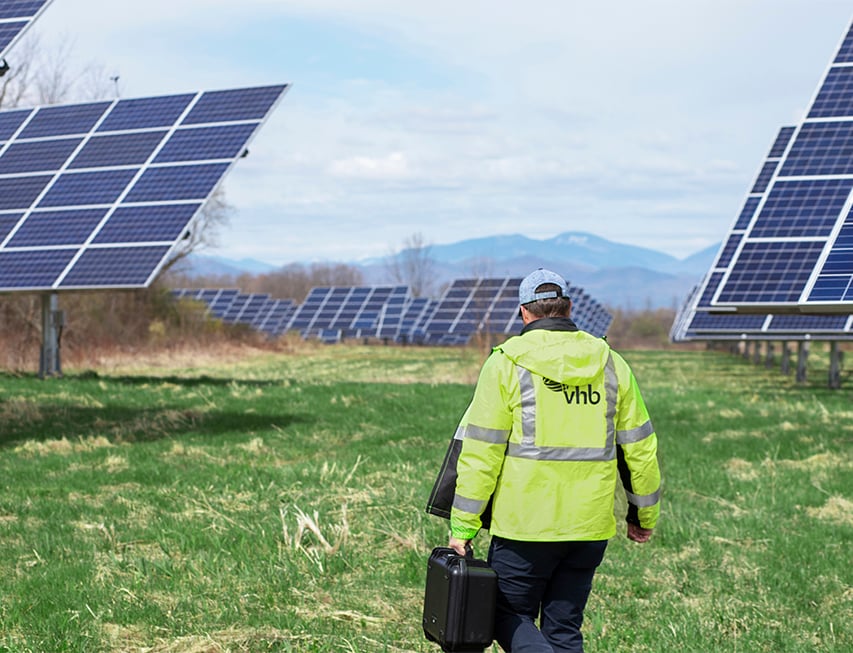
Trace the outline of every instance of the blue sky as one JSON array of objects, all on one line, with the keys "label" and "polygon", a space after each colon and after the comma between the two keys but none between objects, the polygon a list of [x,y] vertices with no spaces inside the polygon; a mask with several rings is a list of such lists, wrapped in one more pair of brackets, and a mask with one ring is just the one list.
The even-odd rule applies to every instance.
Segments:
[{"label": "blue sky", "polygon": [[390,253],[415,233],[436,244],[489,235],[518,233],[546,239],[566,231],[580,231],[685,257],[724,238],[779,127],[799,121],[853,15],[853,3],[836,0],[612,0],[598,3],[570,0],[401,2],[397,0],[149,0],[145,3],[93,0],[55,0],[32,29],[45,46],[70,40],[74,67],[92,63],[118,78],[122,97],[289,82],[292,88],[225,182],[226,197],[236,210],[214,254],[284,264],[296,261],[351,261]]}]

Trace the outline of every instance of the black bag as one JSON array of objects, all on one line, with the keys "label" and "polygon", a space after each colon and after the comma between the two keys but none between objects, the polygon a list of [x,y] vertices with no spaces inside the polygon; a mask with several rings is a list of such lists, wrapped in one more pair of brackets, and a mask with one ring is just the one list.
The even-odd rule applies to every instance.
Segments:
[{"label": "black bag", "polygon": [[493,636],[497,587],[497,575],[485,561],[475,559],[471,556],[460,556],[453,549],[446,547],[435,547],[428,560],[424,601],[423,628],[426,639],[437,642],[445,652],[481,652],[493,642]]},{"label": "black bag", "polygon": [[[457,473],[457,464],[462,445],[462,438],[455,435],[449,445],[443,462],[427,503],[426,512],[446,519],[450,518],[455,493]],[[490,526],[492,509],[492,500],[490,499],[481,517],[482,529],[488,530]]]}]

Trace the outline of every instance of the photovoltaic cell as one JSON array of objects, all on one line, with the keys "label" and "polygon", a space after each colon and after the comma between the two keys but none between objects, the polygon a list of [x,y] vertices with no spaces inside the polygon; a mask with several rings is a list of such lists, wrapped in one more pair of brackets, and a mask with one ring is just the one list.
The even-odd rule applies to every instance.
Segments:
[{"label": "photovoltaic cell", "polygon": [[120,100],[98,127],[98,132],[140,130],[154,128],[169,127],[175,124],[195,97],[192,93],[169,96]]},{"label": "photovoltaic cell", "polygon": [[93,172],[80,172],[60,174],[38,205],[40,207],[80,206],[84,205],[113,204],[125,190],[137,172],[133,169],[119,169]]},{"label": "photovoltaic cell", "polygon": [[835,58],[834,63],[838,64],[847,63],[853,63],[853,26],[851,26],[847,33],[846,37],[844,39]]},{"label": "photovoltaic cell", "polygon": [[92,242],[96,244],[175,241],[186,231],[187,225],[201,205],[197,203],[182,204],[145,206],[123,206],[116,209],[111,215]]},{"label": "photovoltaic cell", "polygon": [[774,142],[768,155],[768,159],[780,159],[783,155],[789,144],[796,128],[791,126],[781,128]]},{"label": "photovoltaic cell", "polygon": [[750,238],[827,237],[836,223],[839,213],[844,206],[853,188],[853,179],[811,179],[789,181],[781,180],[775,184],[750,232]]},{"label": "photovoltaic cell", "polygon": [[204,92],[182,124],[194,124],[260,120],[266,115],[270,108],[277,100],[281,93],[282,87],[269,86],[261,88]]},{"label": "photovoltaic cell", "polygon": [[38,247],[68,245],[83,245],[106,213],[106,209],[83,209],[81,210],[42,211],[34,211],[16,232],[8,244],[8,248],[23,247]]},{"label": "photovoltaic cell", "polygon": [[11,19],[18,18],[33,17],[47,4],[49,0],[3,0],[0,4],[0,19]]},{"label": "photovoltaic cell", "polygon": [[[818,123],[805,123],[801,128],[787,156],[783,162],[780,175],[788,177],[793,176],[818,176],[851,174],[853,170],[853,123],[845,122],[820,122]],[[853,96],[847,101],[853,105]]]},{"label": "photovoltaic cell", "polygon": [[8,235],[23,215],[24,214],[16,214],[12,214],[0,215],[0,242],[6,239]]},{"label": "photovoltaic cell", "polygon": [[761,196],[753,196],[755,197],[750,197],[746,200],[733,230],[745,230],[754,216],[759,204],[761,200]]},{"label": "photovoltaic cell", "polygon": [[75,105],[53,106],[43,107],[35,113],[18,136],[19,139],[43,138],[88,133],[111,105],[108,101]]},{"label": "photovoltaic cell", "polygon": [[[794,131],[791,144],[784,152],[782,161],[755,209],[755,217],[748,223],[741,243],[712,302],[715,307],[743,311],[765,310],[769,312],[818,311],[852,312],[850,287],[853,283],[853,249],[845,241],[853,200],[853,66],[853,30],[849,26],[842,44],[823,76],[804,118]],[[789,262],[779,257],[798,257]]]},{"label": "photovoltaic cell", "polygon": [[823,242],[799,241],[784,241],[764,242],[747,242],[740,252],[737,266],[732,268],[726,281],[718,296],[718,301],[725,304],[730,302],[782,304],[796,303],[806,282],[815,266],[824,246]]},{"label": "photovoltaic cell", "polygon": [[0,23],[0,51],[6,52],[5,51],[28,24],[26,21],[14,21],[16,22]]},{"label": "photovoltaic cell", "polygon": [[64,250],[19,251],[0,251],[0,287],[11,290],[36,288],[50,286],[66,267],[75,253],[75,250],[62,249]]},{"label": "photovoltaic cell", "polygon": [[[39,290],[81,288],[139,287],[148,285],[195,221],[195,216],[286,91],[287,85],[47,107],[0,113],[0,244],[0,252],[13,268],[0,278],[0,290]],[[43,270],[24,263],[29,258],[47,266]],[[194,115],[194,127],[181,126]]]},{"label": "photovoltaic cell", "polygon": [[11,209],[29,209],[51,180],[52,176],[27,176],[25,177],[0,177],[0,211]]},{"label": "photovoltaic cell", "polygon": [[770,181],[778,166],[778,161],[774,160],[768,160],[765,163],[757,178],[751,191],[753,193],[763,193],[766,189]]},{"label": "photovoltaic cell", "polygon": [[838,67],[830,70],[818,95],[812,105],[808,114],[808,118],[824,118],[844,116],[848,115],[849,107],[849,99],[853,93],[853,68],[847,67]]},{"label": "photovoltaic cell", "polygon": [[234,158],[242,153],[244,147],[254,128],[252,123],[226,126],[209,127],[182,129],[176,131],[165,144],[156,157],[155,163],[168,162],[180,162],[194,160]]},{"label": "photovoltaic cell", "polygon": [[72,169],[140,165],[145,163],[166,135],[166,131],[148,131],[135,133],[100,135],[91,137],[86,144],[68,166]]},{"label": "photovoltaic cell", "polygon": [[151,274],[151,270],[155,268],[167,254],[171,247],[162,246],[158,247],[134,247],[90,248],[84,251],[80,258],[60,283],[60,287],[90,287],[103,283],[103,279],[111,279],[110,284],[118,287],[129,286],[144,286]]},{"label": "photovoltaic cell", "polygon": [[174,166],[147,169],[125,199],[129,202],[171,201],[178,200],[189,200],[208,196],[229,167],[228,163],[217,164]]},{"label": "photovoltaic cell", "polygon": [[62,166],[83,140],[79,138],[66,138],[49,141],[39,141],[15,143],[4,149],[0,159],[0,174],[39,172],[55,170]]},{"label": "photovoltaic cell", "polygon": [[17,110],[15,111],[9,111],[0,113],[0,141],[5,141],[13,137],[22,124],[31,113],[31,110]]}]

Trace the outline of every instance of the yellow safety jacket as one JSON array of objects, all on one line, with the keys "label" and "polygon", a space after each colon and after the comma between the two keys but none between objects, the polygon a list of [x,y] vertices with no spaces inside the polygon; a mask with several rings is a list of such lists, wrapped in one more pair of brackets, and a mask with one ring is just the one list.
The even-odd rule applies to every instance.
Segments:
[{"label": "yellow safety jacket", "polygon": [[622,357],[603,340],[577,329],[569,319],[548,318],[530,323],[521,334],[496,347],[483,366],[472,401],[462,419],[459,430],[463,439],[457,466],[456,488],[451,513],[451,535],[461,539],[472,539],[481,527],[480,515],[492,498],[491,534],[526,541],[583,541],[608,539],[615,535],[614,502],[617,476],[621,477],[629,505],[627,520],[647,529],[654,528],[659,517],[661,480],[657,457],[657,438],[632,371]]}]

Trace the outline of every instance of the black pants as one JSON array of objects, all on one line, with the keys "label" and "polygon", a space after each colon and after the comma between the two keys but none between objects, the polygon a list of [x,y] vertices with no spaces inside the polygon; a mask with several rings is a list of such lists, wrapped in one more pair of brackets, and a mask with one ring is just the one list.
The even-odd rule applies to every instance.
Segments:
[{"label": "black pants", "polygon": [[[488,557],[489,563],[498,575],[498,591],[495,630],[495,638],[505,651],[513,653],[583,653],[583,638],[580,629],[595,570],[602,560],[608,541],[574,542],[522,542],[493,536]],[[539,618],[539,629],[535,623]]]}]

